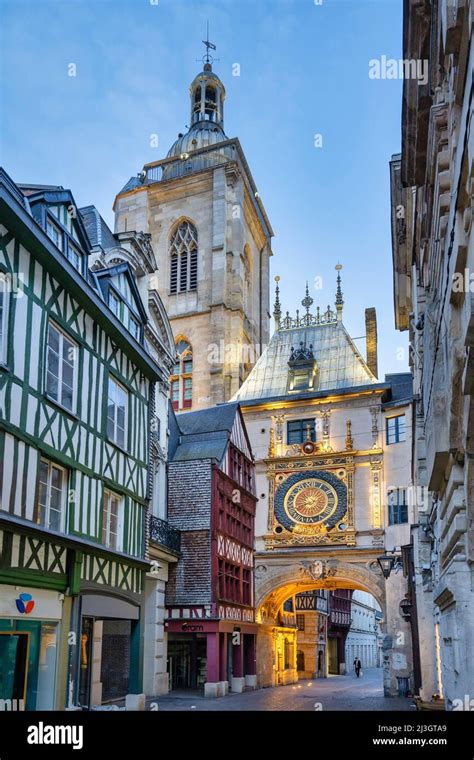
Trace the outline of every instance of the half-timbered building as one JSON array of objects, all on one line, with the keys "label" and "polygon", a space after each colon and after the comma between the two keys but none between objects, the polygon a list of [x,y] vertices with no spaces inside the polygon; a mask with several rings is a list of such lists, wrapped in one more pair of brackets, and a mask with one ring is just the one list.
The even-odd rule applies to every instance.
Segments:
[{"label": "half-timbered building", "polygon": [[156,386],[167,381],[166,359],[159,363],[149,349],[148,302],[145,307],[130,261],[107,261],[93,272],[88,268],[91,244],[84,220],[70,192],[60,187],[16,186],[3,170],[0,174],[1,385],[0,408],[0,659],[9,665],[8,698],[22,700],[27,709],[50,709],[76,706],[89,707],[141,692],[145,612],[145,574],[151,567],[146,558],[147,508],[153,492],[149,464],[153,441],[150,432]]},{"label": "half-timbered building", "polygon": [[169,490],[168,521],[181,532],[181,560],[170,568],[170,578],[166,592],[168,652],[171,684],[173,688],[204,689],[205,696],[224,696],[229,689],[240,692],[256,685],[256,626],[254,616],[253,566],[254,528],[256,501],[253,457],[239,406],[235,403],[176,416],[170,439]]}]

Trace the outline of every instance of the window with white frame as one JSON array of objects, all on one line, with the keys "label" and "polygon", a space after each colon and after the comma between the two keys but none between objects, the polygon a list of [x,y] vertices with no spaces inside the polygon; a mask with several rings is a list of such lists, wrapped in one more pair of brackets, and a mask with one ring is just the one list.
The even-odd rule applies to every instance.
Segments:
[{"label": "window with white frame", "polygon": [[140,324],[138,320],[129,312],[129,319],[128,323],[129,331],[136,340],[139,341],[140,335]]},{"label": "window with white frame", "polygon": [[49,529],[57,531],[64,531],[66,512],[67,478],[65,469],[46,459],[41,459],[40,462],[37,505],[37,522]]},{"label": "window with white frame", "polygon": [[405,414],[394,416],[386,419],[386,441],[387,445],[398,443],[406,440],[406,423]]},{"label": "window with white frame", "polygon": [[120,312],[121,300],[111,289],[109,292],[109,306],[112,311],[116,316],[120,318]]},{"label": "window with white frame", "polygon": [[59,250],[63,251],[64,246],[63,237],[63,233],[59,226],[55,224],[47,217],[46,226],[46,231],[48,236],[59,249]]},{"label": "window with white frame", "polygon": [[8,329],[8,318],[9,296],[10,289],[9,284],[9,277],[4,273],[0,272],[0,364],[7,364],[7,351]]},{"label": "window with white frame", "polygon": [[48,327],[47,340],[46,373],[45,389],[48,396],[72,412],[74,405],[76,364],[78,345],[52,322],[49,322]]},{"label": "window with white frame", "polygon": [[140,331],[141,323],[137,316],[135,316],[130,306],[120,297],[116,291],[109,287],[108,302],[110,308],[120,321],[127,327],[129,331],[138,342],[140,339]]},{"label": "window with white frame", "polygon": [[110,491],[104,490],[103,503],[102,530],[102,542],[106,547],[117,550],[122,550],[123,528],[123,498],[120,496]]},{"label": "window with white frame", "polygon": [[67,257],[77,271],[81,273],[82,271],[82,255],[77,247],[68,239],[67,248]]},{"label": "window with white frame", "polygon": [[108,391],[107,414],[107,435],[110,440],[125,449],[126,437],[126,423],[128,400],[128,393],[113,377],[109,376]]}]

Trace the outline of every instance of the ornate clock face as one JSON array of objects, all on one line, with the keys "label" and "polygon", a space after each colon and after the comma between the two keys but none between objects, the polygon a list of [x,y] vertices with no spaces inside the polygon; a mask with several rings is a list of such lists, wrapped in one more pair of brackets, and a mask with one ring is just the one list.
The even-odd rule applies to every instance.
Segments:
[{"label": "ornate clock face", "polygon": [[298,482],[290,488],[286,494],[284,501],[284,508],[288,516],[295,522],[306,525],[312,525],[326,520],[336,511],[338,504],[338,496],[335,489],[327,482],[317,478],[310,478]]}]

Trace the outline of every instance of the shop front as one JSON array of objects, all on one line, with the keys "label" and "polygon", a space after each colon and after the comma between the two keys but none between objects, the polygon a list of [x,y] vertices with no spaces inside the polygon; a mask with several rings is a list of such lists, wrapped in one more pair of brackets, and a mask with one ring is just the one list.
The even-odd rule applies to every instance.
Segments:
[{"label": "shop front", "polygon": [[51,710],[55,708],[58,673],[59,642],[64,595],[55,591],[36,588],[2,585],[0,591],[0,702],[2,709],[13,710]]},{"label": "shop front", "polygon": [[79,668],[78,679],[78,704],[85,709],[123,700],[130,693],[137,692],[141,677],[140,659],[141,647],[140,621],[141,615],[141,605],[122,598],[102,593],[82,593],[80,600]]},{"label": "shop front", "polygon": [[[165,624],[168,642],[168,668],[170,689],[178,690],[182,689],[203,690],[206,696],[224,696],[229,690],[239,692],[256,687],[256,624],[252,623],[196,618],[177,618],[170,617]],[[171,610],[171,615],[176,614],[177,610]]]}]

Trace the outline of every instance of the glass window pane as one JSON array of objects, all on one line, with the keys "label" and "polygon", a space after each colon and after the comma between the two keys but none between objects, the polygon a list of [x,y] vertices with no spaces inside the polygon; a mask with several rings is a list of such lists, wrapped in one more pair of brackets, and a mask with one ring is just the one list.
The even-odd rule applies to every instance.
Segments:
[{"label": "glass window pane", "polygon": [[57,352],[52,348],[48,348],[48,371],[57,377],[59,377],[59,356]]},{"label": "glass window pane", "polygon": [[72,366],[74,366],[75,357],[77,349],[77,347],[74,343],[69,340],[64,336],[62,336],[63,342],[63,360]]},{"label": "glass window pane", "polygon": [[117,426],[123,429],[125,428],[125,408],[120,406],[116,408],[117,410]]},{"label": "glass window pane", "polygon": [[48,346],[57,353],[59,353],[59,345],[60,335],[58,331],[54,327],[50,322],[48,329]]},{"label": "glass window pane", "polygon": [[62,378],[63,384],[65,384],[72,389],[73,383],[73,366],[68,362],[63,359],[62,366]]},{"label": "glass window pane", "polygon": [[66,385],[63,385],[62,390],[61,400],[61,404],[67,409],[72,411],[73,405],[73,393],[72,388]]},{"label": "glass window pane", "polygon": [[115,441],[119,446],[124,447],[125,445],[125,440],[124,429],[117,426],[116,433]]},{"label": "glass window pane", "polygon": [[62,485],[62,471],[58,468],[52,465],[51,470],[51,486],[57,489],[61,489]]},{"label": "glass window pane", "polygon": [[49,516],[49,525],[48,527],[52,530],[61,531],[61,512],[58,510],[54,510],[50,509]]},{"label": "glass window pane", "polygon": [[55,683],[56,669],[57,637],[58,625],[55,623],[41,623],[41,634],[39,654],[39,664],[37,686],[36,710],[54,710],[54,705]]},{"label": "glass window pane", "polygon": [[46,392],[54,399],[58,400],[58,387],[59,385],[57,377],[52,374],[48,370],[46,381]]}]

